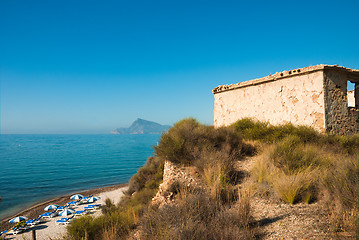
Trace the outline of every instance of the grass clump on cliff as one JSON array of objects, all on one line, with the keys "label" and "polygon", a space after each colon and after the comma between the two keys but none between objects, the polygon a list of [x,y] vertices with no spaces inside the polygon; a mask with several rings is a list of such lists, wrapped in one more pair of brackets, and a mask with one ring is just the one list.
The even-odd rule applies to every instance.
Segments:
[{"label": "grass clump on cliff", "polygon": [[236,199],[236,190],[234,187],[240,179],[238,172],[235,168],[235,163],[242,159],[243,155],[253,154],[255,148],[250,145],[243,142],[239,133],[232,127],[215,128],[211,126],[202,125],[193,118],[188,118],[177,123],[166,133],[162,135],[158,146],[154,147],[157,156],[162,159],[167,160],[173,163],[185,166],[194,166],[198,170],[199,174],[208,186],[209,192],[213,199],[216,199],[224,203],[228,203]]},{"label": "grass clump on cliff", "polygon": [[202,125],[196,120],[192,118],[188,118],[177,123],[166,133],[162,135],[158,146],[155,147],[156,155],[162,159],[164,159],[176,164],[181,164],[187,166],[195,166],[202,172],[210,167],[219,165],[223,168],[225,172],[231,172],[233,162],[240,160],[243,155],[251,154],[254,152],[254,148],[250,145],[243,142],[239,133],[233,127],[227,127],[215,128],[211,126]]}]

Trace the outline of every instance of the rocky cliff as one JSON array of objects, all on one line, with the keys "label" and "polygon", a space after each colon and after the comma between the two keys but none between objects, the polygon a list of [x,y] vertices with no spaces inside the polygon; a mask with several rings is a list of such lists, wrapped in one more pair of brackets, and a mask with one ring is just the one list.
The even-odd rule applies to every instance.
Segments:
[{"label": "rocky cliff", "polygon": [[202,188],[203,186],[196,170],[194,167],[182,167],[168,161],[165,161],[164,167],[163,180],[159,187],[159,190],[156,195],[152,200],[152,204],[161,207],[172,202],[175,193],[176,187],[184,187],[190,189]]}]

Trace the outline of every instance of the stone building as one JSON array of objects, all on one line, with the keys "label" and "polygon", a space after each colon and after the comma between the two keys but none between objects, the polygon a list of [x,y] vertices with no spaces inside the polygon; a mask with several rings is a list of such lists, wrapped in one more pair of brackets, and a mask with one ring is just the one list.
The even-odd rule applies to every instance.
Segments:
[{"label": "stone building", "polygon": [[[272,124],[276,124],[291,123],[297,125],[308,125],[322,132],[327,132],[346,135],[358,132],[359,116],[359,70],[351,69],[334,65],[318,65],[283,72],[257,79],[235,84],[219,86],[213,89],[214,97],[214,126],[216,127],[229,125],[244,117],[248,117],[262,121],[267,121]],[[347,92],[348,81],[356,84],[354,91]]]}]

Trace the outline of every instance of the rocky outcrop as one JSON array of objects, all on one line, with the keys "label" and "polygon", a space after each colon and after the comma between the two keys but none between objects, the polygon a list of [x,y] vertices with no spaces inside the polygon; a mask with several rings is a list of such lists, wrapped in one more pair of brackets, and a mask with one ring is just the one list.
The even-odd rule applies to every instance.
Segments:
[{"label": "rocky outcrop", "polygon": [[168,161],[165,161],[164,167],[163,182],[159,185],[159,190],[156,195],[152,200],[152,204],[161,207],[166,204],[170,204],[174,199],[175,194],[176,196],[176,189],[181,188],[193,189],[200,188],[203,186],[198,175],[198,173],[194,167],[182,167]]}]

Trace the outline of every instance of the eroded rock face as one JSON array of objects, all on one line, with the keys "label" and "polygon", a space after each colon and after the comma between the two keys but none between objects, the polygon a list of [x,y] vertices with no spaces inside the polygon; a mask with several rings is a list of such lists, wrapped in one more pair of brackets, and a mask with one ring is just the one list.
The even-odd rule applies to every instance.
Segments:
[{"label": "eroded rock face", "polygon": [[182,167],[168,161],[165,161],[164,167],[163,182],[159,187],[159,190],[156,195],[152,200],[152,204],[161,207],[166,204],[170,204],[173,200],[174,195],[176,194],[175,190],[178,185],[191,189],[200,188],[202,185],[197,172],[194,167]]}]

